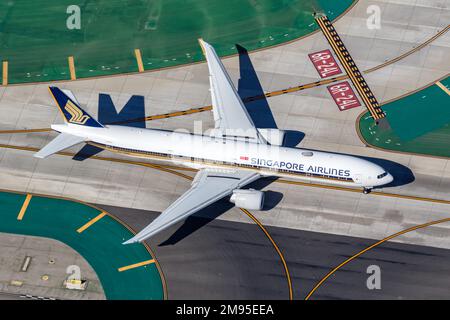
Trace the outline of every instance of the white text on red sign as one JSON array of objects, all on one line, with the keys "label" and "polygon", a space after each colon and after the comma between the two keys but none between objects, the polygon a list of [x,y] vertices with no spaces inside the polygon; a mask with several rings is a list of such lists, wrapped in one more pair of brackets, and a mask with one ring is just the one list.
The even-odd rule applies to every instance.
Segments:
[{"label": "white text on red sign", "polygon": [[315,67],[321,77],[324,78],[336,75],[342,73],[342,72],[331,52],[327,49],[314,53],[308,55]]},{"label": "white text on red sign", "polygon": [[361,105],[349,82],[345,81],[340,83],[328,86],[327,88],[331,95],[333,99],[341,111],[347,110],[348,109],[358,107]]}]

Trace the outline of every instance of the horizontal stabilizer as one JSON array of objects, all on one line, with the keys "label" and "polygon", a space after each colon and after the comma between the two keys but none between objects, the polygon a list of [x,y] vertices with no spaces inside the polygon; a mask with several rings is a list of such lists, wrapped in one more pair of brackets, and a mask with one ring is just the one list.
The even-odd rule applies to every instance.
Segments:
[{"label": "horizontal stabilizer", "polygon": [[65,133],[61,133],[54,139],[38,152],[33,155],[34,157],[39,158],[45,158],[53,154],[78,144],[84,141],[84,138]]}]

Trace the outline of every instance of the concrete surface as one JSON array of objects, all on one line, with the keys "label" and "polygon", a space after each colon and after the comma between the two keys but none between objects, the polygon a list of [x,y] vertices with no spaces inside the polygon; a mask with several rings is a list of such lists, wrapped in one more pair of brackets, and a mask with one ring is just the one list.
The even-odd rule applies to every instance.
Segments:
[{"label": "concrete surface", "polygon": [[[53,156],[44,160],[33,159],[30,152],[0,149],[0,188],[71,197],[89,202],[156,211],[162,211],[189,187],[189,182],[168,174],[141,167],[95,160],[76,162],[62,156]],[[273,184],[265,188],[285,195],[273,209],[254,213],[266,225],[376,239],[417,224],[450,216],[449,206],[387,197],[288,185]],[[301,147],[353,154],[390,160],[393,173],[407,181],[408,167],[416,179],[411,183],[383,188],[384,192],[428,197],[450,200],[450,160],[385,152],[365,147],[356,134],[355,125],[356,117],[365,109],[359,108],[340,113],[323,86],[291,94],[270,98],[268,102],[279,128],[304,132],[305,138],[299,143]],[[334,25],[361,70],[378,65],[411,49],[428,39],[447,25],[450,15],[450,1],[361,1]],[[146,114],[158,114],[210,104],[209,87],[206,63],[178,68],[134,75],[60,83],[61,87],[70,88],[93,115],[97,115],[98,92],[111,94],[119,110],[132,94],[145,95]],[[423,49],[394,64],[367,75],[366,80],[380,102],[397,97],[437,79],[449,73],[450,34],[447,33]],[[320,32],[299,41],[249,54],[262,87],[267,92],[314,81],[319,77],[306,54],[330,47]],[[62,120],[44,84],[0,88],[0,130],[47,127]],[[403,242],[450,249],[450,224],[443,224],[394,240]],[[194,121],[201,121],[204,129],[212,126],[212,113],[205,112],[200,114],[148,122],[147,127],[170,129],[187,128],[192,130]],[[56,134],[45,133],[0,135],[0,143],[23,146],[42,147]],[[366,9],[371,3],[381,7],[381,30],[368,30],[366,26]],[[233,57],[223,61],[236,84],[239,77],[239,58]],[[237,210],[233,209],[221,215],[219,219],[250,222]],[[101,155],[119,157],[103,151]]]},{"label": "concrete surface", "polygon": [[[52,239],[30,236],[15,235],[3,233],[0,233],[0,285],[0,300],[7,299],[20,299],[25,295],[30,295],[36,297],[40,297],[60,299],[79,300],[105,299],[102,287],[95,272],[87,262],[75,251],[66,245],[58,241]],[[63,287],[63,282],[69,275],[66,271],[70,265],[79,266],[82,279],[89,281],[85,291],[74,290],[70,290]],[[26,272],[21,271],[22,266],[24,261],[27,256],[31,256],[31,261]],[[24,284],[20,286],[13,285],[11,281],[20,281]],[[48,275],[48,280],[41,279],[43,275]]]},{"label": "concrete surface", "polygon": [[[288,299],[288,286],[282,263],[274,248],[261,230],[254,224],[216,220],[212,221],[197,216],[166,230],[147,241],[154,250],[166,278],[169,299],[250,299],[254,300],[275,299]],[[394,243],[386,243],[369,251],[345,266],[326,281],[314,294],[311,299],[449,299],[450,273],[450,250],[414,245]],[[303,299],[322,278],[337,265],[375,242],[367,238],[342,236],[276,227],[267,227],[268,231],[281,250],[288,266],[292,282],[294,299]],[[156,217],[158,213],[134,209],[106,206],[101,207],[118,217],[135,229],[142,228]],[[369,290],[366,285],[368,276],[367,267],[377,265],[381,271],[381,290]],[[216,211],[212,208],[208,208],[211,215]],[[218,205],[226,205],[226,201]]]}]

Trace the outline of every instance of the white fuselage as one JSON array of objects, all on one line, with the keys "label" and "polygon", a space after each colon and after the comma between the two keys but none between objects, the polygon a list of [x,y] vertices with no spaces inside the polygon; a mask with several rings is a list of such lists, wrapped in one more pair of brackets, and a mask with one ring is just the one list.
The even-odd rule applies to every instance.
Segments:
[{"label": "white fuselage", "polygon": [[390,183],[393,179],[391,175],[379,166],[366,160],[351,156],[296,148],[290,148],[264,144],[260,144],[207,136],[152,129],[145,129],[122,126],[107,126],[103,128],[90,127],[68,124],[63,125],[52,125],[52,129],[84,138],[86,142],[96,145],[109,150],[126,153],[133,156],[149,158],[160,161],[168,161],[185,166],[199,169],[206,168],[212,168],[224,170],[241,169],[255,170],[266,176],[288,177],[303,180],[356,186],[369,188]]}]

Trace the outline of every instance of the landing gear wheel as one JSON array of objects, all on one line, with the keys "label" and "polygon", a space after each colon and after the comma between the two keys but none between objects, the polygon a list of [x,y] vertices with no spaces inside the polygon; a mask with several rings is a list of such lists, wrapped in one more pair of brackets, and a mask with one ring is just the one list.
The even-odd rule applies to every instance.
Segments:
[{"label": "landing gear wheel", "polygon": [[371,192],[372,188],[364,188],[363,191],[364,194],[369,194]]}]

